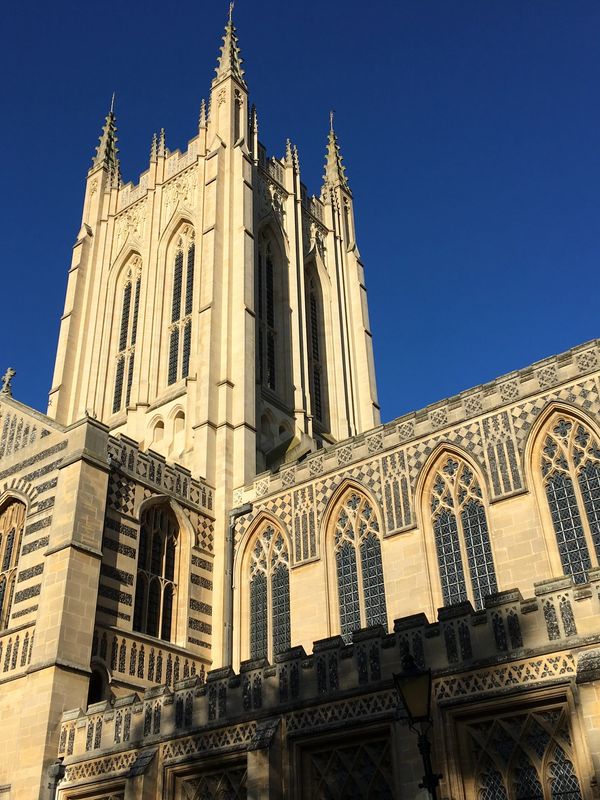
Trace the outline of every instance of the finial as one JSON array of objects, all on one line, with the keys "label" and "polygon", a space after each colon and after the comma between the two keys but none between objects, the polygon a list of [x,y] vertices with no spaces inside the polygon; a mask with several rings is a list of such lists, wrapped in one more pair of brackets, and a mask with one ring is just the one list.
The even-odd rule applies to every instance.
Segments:
[{"label": "finial", "polygon": [[234,5],[234,0],[232,0],[229,5],[229,26],[231,26],[232,25],[232,21]]},{"label": "finial", "polygon": [[292,147],[291,142],[289,138],[287,138],[286,141],[286,154],[285,159],[287,164],[291,165],[292,163]]},{"label": "finial", "polygon": [[115,91],[113,91],[111,101],[110,109],[110,113],[111,115],[114,114],[115,93]]},{"label": "finial", "polygon": [[5,373],[1,378],[2,382],[2,388],[0,389],[0,393],[8,396],[12,396],[12,391],[11,384],[12,378],[16,375],[16,371],[9,366]]},{"label": "finial", "polygon": [[206,128],[206,106],[205,99],[202,99],[200,108],[199,123],[199,128]]},{"label": "finial", "polygon": [[160,130],[158,141],[158,156],[162,156],[162,157],[166,156],[166,143],[165,131],[163,127]]},{"label": "finial", "polygon": [[292,155],[293,165],[297,173],[298,171],[298,174],[300,170],[299,163],[299,156],[298,149],[296,145],[293,145],[292,151]]},{"label": "finial", "polygon": [[157,136],[156,132],[154,132],[152,138],[150,154],[150,162],[156,161],[158,153],[158,143]]},{"label": "finial", "polygon": [[332,110],[330,112],[330,131],[333,132],[334,132],[334,116],[335,112],[336,111]]}]

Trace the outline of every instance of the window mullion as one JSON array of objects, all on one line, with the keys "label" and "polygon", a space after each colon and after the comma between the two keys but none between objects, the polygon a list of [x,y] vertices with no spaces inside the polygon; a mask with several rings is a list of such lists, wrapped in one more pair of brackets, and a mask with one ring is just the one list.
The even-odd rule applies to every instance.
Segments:
[{"label": "window mullion", "polygon": [[[568,458],[569,470],[568,474],[570,475],[573,485],[581,524],[583,527],[584,535],[591,559],[595,561],[595,566],[598,566],[599,558],[596,547],[594,543],[587,512],[584,501],[579,480],[579,475],[573,463],[572,453],[569,453]],[[581,468],[584,462],[582,462]]]}]

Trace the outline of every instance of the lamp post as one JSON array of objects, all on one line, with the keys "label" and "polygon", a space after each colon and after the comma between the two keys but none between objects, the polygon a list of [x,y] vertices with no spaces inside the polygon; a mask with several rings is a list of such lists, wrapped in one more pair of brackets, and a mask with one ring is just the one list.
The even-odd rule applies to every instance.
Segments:
[{"label": "lamp post", "polygon": [[434,773],[431,762],[431,744],[427,735],[432,726],[431,711],[431,686],[432,680],[431,669],[419,669],[409,652],[403,658],[403,672],[392,675],[395,687],[407,713],[409,729],[418,735],[418,748],[422,758],[424,770],[423,780],[418,786],[428,790],[433,800],[438,800],[437,788],[442,775]]}]

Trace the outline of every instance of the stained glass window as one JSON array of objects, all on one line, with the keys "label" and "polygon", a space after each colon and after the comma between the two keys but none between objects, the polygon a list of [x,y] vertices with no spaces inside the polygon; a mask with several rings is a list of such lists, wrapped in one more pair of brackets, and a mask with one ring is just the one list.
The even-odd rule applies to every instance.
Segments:
[{"label": "stained glass window", "polygon": [[282,533],[269,525],[260,532],[252,546],[249,565],[250,581],[249,603],[250,619],[250,658],[270,657],[289,648],[291,644],[289,573],[289,560],[287,544]]},{"label": "stained glass window", "polygon": [[497,586],[487,519],[480,484],[472,469],[464,462],[453,456],[446,456],[435,474],[431,491],[430,504],[443,600],[445,605],[451,605],[471,599],[476,608],[482,609],[485,596],[497,592]]},{"label": "stained glass window", "polygon": [[578,421],[562,414],[556,414],[549,423],[544,434],[541,458],[541,469],[550,513],[556,536],[558,550],[564,573],[571,576],[576,584],[587,582],[589,569],[598,564],[600,556],[600,451],[597,440],[589,429]]},{"label": "stained glass window", "polygon": [[137,325],[139,310],[141,283],[141,259],[136,255],[132,260],[127,270],[122,292],[121,315],[118,335],[112,412],[116,413],[129,404],[133,384],[135,347],[137,335]]},{"label": "stained glass window", "polygon": [[380,624],[387,628],[387,615],[379,527],[377,516],[373,507],[368,499],[354,490],[349,490],[343,497],[335,514],[334,547],[338,594],[340,631],[346,642],[351,640],[352,632],[366,626]]},{"label": "stained glass window", "polygon": [[13,593],[25,519],[25,505],[17,500],[8,499],[0,510],[0,631],[8,627],[11,609]]},{"label": "stained glass window", "polygon": [[173,599],[176,588],[178,525],[174,514],[169,506],[152,505],[142,513],[133,623],[134,630],[168,641],[172,639],[174,616]]},{"label": "stained glass window", "polygon": [[173,262],[171,304],[167,374],[167,384],[170,385],[189,375],[192,338],[192,316],[194,281],[195,251],[194,232],[190,226],[185,226],[178,237]]}]

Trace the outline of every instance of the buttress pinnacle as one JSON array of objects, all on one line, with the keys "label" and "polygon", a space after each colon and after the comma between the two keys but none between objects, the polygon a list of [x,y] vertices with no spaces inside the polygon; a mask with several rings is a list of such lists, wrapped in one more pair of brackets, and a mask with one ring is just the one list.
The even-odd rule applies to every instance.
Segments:
[{"label": "buttress pinnacle", "polygon": [[339,145],[333,124],[333,111],[330,114],[330,127],[326,152],[325,171],[323,178],[326,186],[333,187],[339,185],[348,192],[350,192],[348,181],[345,171]]},{"label": "buttress pinnacle", "polygon": [[244,72],[242,68],[242,60],[235,27],[232,20],[233,8],[233,1],[229,9],[229,15],[223,38],[223,44],[220,49],[220,53],[216,70],[216,76],[213,80],[213,85],[222,79],[230,75],[234,76],[245,88],[246,86],[243,78]]},{"label": "buttress pinnacle", "polygon": [[92,169],[100,166],[106,168],[109,173],[111,179],[111,183],[118,184],[120,179],[120,167],[117,155],[118,154],[116,130],[116,119],[114,111],[114,95],[113,93],[110,109],[105,121],[93,161]]}]

